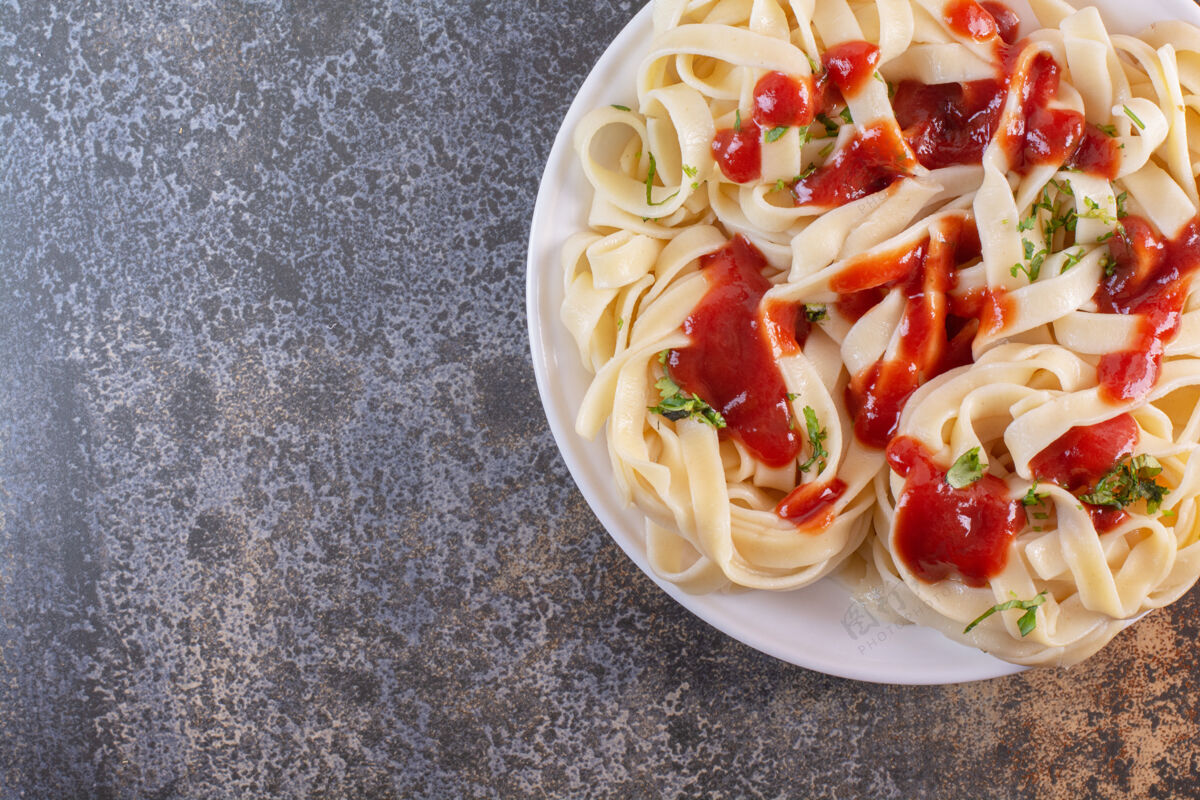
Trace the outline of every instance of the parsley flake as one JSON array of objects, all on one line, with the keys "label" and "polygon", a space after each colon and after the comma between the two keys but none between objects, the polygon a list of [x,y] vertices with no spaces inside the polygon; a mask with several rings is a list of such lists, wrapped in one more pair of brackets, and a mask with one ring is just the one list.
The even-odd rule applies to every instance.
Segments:
[{"label": "parsley flake", "polygon": [[824,471],[826,467],[826,458],[830,455],[824,446],[824,442],[827,437],[827,429],[821,428],[815,410],[810,406],[805,406],[803,410],[806,426],[806,430],[812,452],[809,459],[800,466],[801,471],[808,471],[814,464],[818,464],[818,472]]},{"label": "parsley flake", "polygon": [[631,111],[630,107],[618,104],[612,104],[612,108],[616,109],[616,110],[628,112]]},{"label": "parsley flake", "polygon": [[672,421],[693,418],[719,429],[727,426],[722,415],[701,399],[685,392],[677,385],[669,375],[665,375],[654,384],[661,396],[661,401],[658,405],[649,407],[650,411],[661,415]]},{"label": "parsley flake", "polygon": [[1123,108],[1124,112],[1140,130],[1145,130],[1146,126],[1130,108],[1126,104]]},{"label": "parsley flake", "polygon": [[814,323],[828,319],[828,312],[825,304],[804,304],[804,314],[807,321]]},{"label": "parsley flake", "polygon": [[1023,600],[1015,599],[994,605],[974,620],[964,628],[964,634],[969,632],[981,622],[993,614],[1003,611],[1014,609],[1020,609],[1026,612],[1018,619],[1017,627],[1023,637],[1033,631],[1036,625],[1036,609],[1046,601],[1046,591],[1041,591],[1032,600]]},{"label": "parsley flake", "polygon": [[653,201],[652,196],[653,182],[656,175],[656,161],[653,153],[648,153],[649,165],[647,176],[645,180],[646,190],[646,203],[651,206],[656,206],[664,204],[674,198],[680,192],[678,190],[662,200],[657,202]]},{"label": "parsley flake", "polygon": [[1169,489],[1154,479],[1163,471],[1160,463],[1154,456],[1143,454],[1126,459],[1119,463],[1102,478],[1093,491],[1080,497],[1084,502],[1094,505],[1116,508],[1123,508],[1143,498],[1146,502],[1146,514],[1156,513]]},{"label": "parsley flake", "polygon": [[838,124],[834,122],[831,118],[822,112],[816,115],[816,121],[822,125],[824,129],[825,136],[819,138],[824,138],[833,137],[837,135],[839,128]]},{"label": "parsley flake", "polygon": [[988,464],[980,462],[980,447],[977,446],[961,454],[951,467],[946,476],[947,483],[954,489],[962,489],[974,483],[982,478]]},{"label": "parsley flake", "polygon": [[768,143],[773,143],[783,136],[789,128],[789,126],[776,126],[768,131],[765,136],[765,141]]}]

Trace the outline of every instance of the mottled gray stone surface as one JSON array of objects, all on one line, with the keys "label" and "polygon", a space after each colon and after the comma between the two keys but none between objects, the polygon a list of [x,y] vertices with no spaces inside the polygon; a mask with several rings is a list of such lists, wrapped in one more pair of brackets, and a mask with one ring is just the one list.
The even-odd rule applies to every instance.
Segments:
[{"label": "mottled gray stone surface", "polygon": [[539,408],[524,334],[523,259],[535,190],[556,126],[588,68],[636,8],[616,0],[117,2],[0,1],[0,798],[497,797],[1169,797],[1193,794],[1197,781],[1197,595],[1150,618],[1085,666],[966,686],[917,689],[856,684],[784,665],[729,640],[683,612],[630,565],[591,516],[560,461]]}]

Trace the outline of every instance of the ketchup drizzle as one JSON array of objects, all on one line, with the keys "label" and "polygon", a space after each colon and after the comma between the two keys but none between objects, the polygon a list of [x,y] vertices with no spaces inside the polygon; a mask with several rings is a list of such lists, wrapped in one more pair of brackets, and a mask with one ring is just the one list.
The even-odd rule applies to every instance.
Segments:
[{"label": "ketchup drizzle", "polygon": [[898,179],[912,174],[915,163],[894,127],[880,123],[860,131],[825,164],[810,175],[795,182],[790,188],[796,205],[812,204],[838,206],[887,188]]},{"label": "ketchup drizzle", "polygon": [[953,314],[947,294],[955,287],[955,266],[978,255],[978,239],[972,222],[962,218],[944,220],[935,228],[937,236],[926,236],[908,248],[854,261],[831,280],[831,287],[849,299],[880,287],[898,287],[905,297],[905,308],[900,322],[898,342],[892,359],[881,359],[851,379],[844,398],[858,439],[868,446],[883,449],[894,434],[907,399],[920,385],[935,376],[971,360],[970,344],[979,322]]},{"label": "ketchup drizzle", "polygon": [[[1030,462],[1031,472],[1038,481],[1052,481],[1078,496],[1091,492],[1102,478],[1120,461],[1133,453],[1138,440],[1138,428],[1133,418],[1127,413],[1093,425],[1073,427],[1036,455]],[[1128,516],[1123,510],[1083,503],[1099,533],[1111,530]]]},{"label": "ketchup drizzle", "polygon": [[717,132],[711,144],[711,151],[715,160],[723,173],[732,181],[739,183],[747,183],[758,179],[761,175],[761,130],[758,124],[753,121],[743,120],[739,128],[726,128]]},{"label": "ketchup drizzle", "polygon": [[998,35],[999,31],[996,17],[975,0],[949,0],[944,7],[943,16],[949,28],[958,34],[976,41],[985,41]]},{"label": "ketchup drizzle", "polygon": [[822,55],[823,77],[830,81],[841,93],[844,98],[860,93],[868,80],[872,79],[880,58],[880,51],[876,45],[863,41],[848,41],[831,46]]},{"label": "ketchup drizzle", "polygon": [[906,479],[895,512],[892,537],[893,552],[919,580],[930,583],[957,577],[972,587],[983,587],[1006,566],[1013,538],[1026,524],[1021,502],[1010,497],[1005,482],[989,473],[960,490],[951,487],[946,479],[946,471],[935,464],[931,456],[919,442],[907,436],[900,436],[887,446],[886,457],[891,468]]},{"label": "ketchup drizzle", "polygon": [[781,72],[776,71],[765,74],[757,83],[753,95],[754,110],[753,119],[763,127],[792,126],[807,125],[812,122],[817,111],[814,96],[815,89],[812,77],[793,77]]},{"label": "ketchup drizzle", "polygon": [[828,482],[807,484],[796,487],[782,500],[776,506],[776,514],[799,527],[818,532],[828,527],[834,517],[833,506],[844,493],[847,487],[840,479],[835,478]]},{"label": "ketchup drizzle", "polygon": [[690,346],[670,351],[666,360],[671,376],[683,390],[705,401],[721,413],[728,425],[721,434],[735,437],[768,466],[782,466],[793,460],[800,451],[801,441],[793,427],[785,383],[775,363],[759,314],[760,299],[772,284],[761,274],[767,263],[761,253],[741,234],[724,247],[701,258],[701,266],[710,287],[682,327],[691,340]]},{"label": "ketchup drizzle", "polygon": [[1109,242],[1112,263],[1099,284],[1094,299],[1101,312],[1139,315],[1135,340],[1128,350],[1105,354],[1100,359],[1097,370],[1102,396],[1113,403],[1143,398],[1157,382],[1166,345],[1178,332],[1192,276],[1200,264],[1200,218],[1192,218],[1174,239],[1164,238],[1148,221],[1136,216],[1122,217],[1122,228]]}]

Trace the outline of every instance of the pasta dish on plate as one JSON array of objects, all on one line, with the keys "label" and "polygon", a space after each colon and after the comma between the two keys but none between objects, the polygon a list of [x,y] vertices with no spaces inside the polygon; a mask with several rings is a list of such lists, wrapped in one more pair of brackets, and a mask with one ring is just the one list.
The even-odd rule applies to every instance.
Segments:
[{"label": "pasta dish on plate", "polygon": [[934,628],[953,639],[1019,664],[1074,664],[1095,652],[1140,614],[1178,599],[1200,575],[1200,293],[1191,290],[1200,262],[1200,29],[1181,22],[1156,23],[1137,37],[1109,33],[1098,11],[1053,0],[1033,2],[1036,26],[994,0],[656,0],[653,43],[639,65],[635,101],[591,110],[575,133],[575,147],[593,194],[586,230],[572,235],[563,251],[563,319],[592,378],[575,423],[581,436],[605,434],[616,488],[644,513],[647,556],[655,572],[691,592],[796,589],[835,573],[878,612]]}]

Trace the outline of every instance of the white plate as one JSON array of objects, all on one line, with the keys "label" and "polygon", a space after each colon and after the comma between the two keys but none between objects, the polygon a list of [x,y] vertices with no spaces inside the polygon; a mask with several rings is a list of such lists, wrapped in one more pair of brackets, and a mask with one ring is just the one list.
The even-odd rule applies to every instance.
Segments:
[{"label": "white plate", "polygon": [[[564,293],[559,254],[567,236],[585,228],[590,191],[571,144],[572,133],[586,111],[614,102],[634,106],[637,65],[649,47],[652,30],[650,6],[643,8],[607,48],[571,104],[553,145],[538,194],[531,226],[527,273],[527,312],[534,368],[541,399],[557,444],[577,485],[601,523],[637,566],[679,603],[712,626],[754,648],[788,662],[835,676],[882,683],[939,684],[984,679],[1014,673],[1022,668],[958,644],[929,628],[881,623],[868,616],[844,587],[829,579],[800,590],[778,593],[755,591],[736,594],[689,595],[652,574],[646,558],[641,513],[624,506],[616,491],[603,435],[589,443],[574,433],[574,418],[589,381],[574,344],[558,317]],[[1200,24],[1200,10],[1188,0],[1104,0],[1096,2],[1112,32],[1135,33],[1154,20],[1181,19]],[[1034,18],[1027,8],[1014,4],[1027,24]]]}]

